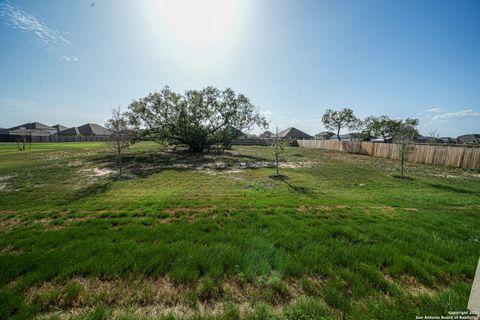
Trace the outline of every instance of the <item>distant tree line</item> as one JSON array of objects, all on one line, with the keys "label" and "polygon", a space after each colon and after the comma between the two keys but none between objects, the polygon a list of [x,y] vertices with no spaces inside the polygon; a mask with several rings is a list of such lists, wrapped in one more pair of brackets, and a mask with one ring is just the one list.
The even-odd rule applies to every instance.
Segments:
[{"label": "distant tree line", "polygon": [[420,120],[408,118],[403,120],[399,119],[393,119],[386,115],[376,116],[370,116],[362,120],[355,116],[352,109],[345,108],[341,110],[335,110],[327,109],[322,118],[322,123],[326,129],[331,130],[336,132],[337,139],[340,140],[340,130],[345,128],[351,130],[357,130],[361,131],[361,139],[365,141],[369,140],[373,137],[381,137],[386,142],[391,141],[395,142],[395,137],[400,135],[408,127],[413,139],[418,135],[418,130],[417,128]]},{"label": "distant tree line", "polygon": [[340,140],[340,130],[344,128],[361,130],[361,139],[364,141],[369,140],[373,137],[381,136],[384,142],[393,142],[398,144],[398,154],[400,161],[400,170],[402,177],[404,173],[404,165],[409,155],[414,149],[413,140],[419,134],[418,130],[419,120],[408,118],[403,120],[399,119],[391,119],[388,115],[374,116],[369,116],[362,121],[354,115],[353,110],[346,108],[340,110],[335,110],[327,109],[322,118],[323,125],[329,130],[335,130],[338,140]]}]

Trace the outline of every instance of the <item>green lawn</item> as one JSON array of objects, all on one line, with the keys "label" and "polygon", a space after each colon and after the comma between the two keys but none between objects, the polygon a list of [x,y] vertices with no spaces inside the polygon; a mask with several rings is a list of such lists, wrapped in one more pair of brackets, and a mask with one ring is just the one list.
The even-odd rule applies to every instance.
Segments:
[{"label": "green lawn", "polygon": [[288,148],[282,173],[289,177],[284,180],[273,180],[272,153],[269,147],[236,147],[227,154],[193,155],[179,151],[162,150],[158,145],[145,143],[135,145],[125,158],[127,175],[116,179],[111,155],[100,143],[73,143],[69,144],[34,144],[31,151],[15,151],[15,145],[0,143],[0,319],[27,319],[35,317],[51,319],[334,319],[415,319],[415,315],[445,315],[450,311],[465,310],[480,250],[480,172],[409,164],[408,179],[398,178],[396,162],[363,156],[299,148]]}]

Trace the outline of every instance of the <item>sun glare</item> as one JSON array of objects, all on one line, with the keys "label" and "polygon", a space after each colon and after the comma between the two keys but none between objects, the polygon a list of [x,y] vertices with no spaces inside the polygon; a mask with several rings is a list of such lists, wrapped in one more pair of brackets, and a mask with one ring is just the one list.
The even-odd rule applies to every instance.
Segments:
[{"label": "sun glare", "polygon": [[205,48],[209,48],[218,44],[225,40],[233,31],[237,16],[238,5],[237,0],[162,0],[155,2],[155,9],[160,17],[162,25],[173,39],[187,46],[200,49]]}]

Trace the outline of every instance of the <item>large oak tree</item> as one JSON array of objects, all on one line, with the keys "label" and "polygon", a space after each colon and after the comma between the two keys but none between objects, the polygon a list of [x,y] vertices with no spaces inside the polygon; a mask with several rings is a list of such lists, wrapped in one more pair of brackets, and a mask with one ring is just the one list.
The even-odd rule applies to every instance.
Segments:
[{"label": "large oak tree", "polygon": [[233,90],[228,88],[223,91],[213,87],[208,87],[201,90],[189,90],[182,94],[176,93],[166,87],[159,92],[152,93],[142,99],[132,102],[129,107],[131,123],[138,129],[142,130],[157,140],[177,141],[188,146],[191,152],[201,152],[215,144],[225,144],[236,137],[230,133],[240,131],[249,130],[256,125],[265,129],[268,125],[266,119],[262,117],[247,97],[242,94],[236,94]]}]

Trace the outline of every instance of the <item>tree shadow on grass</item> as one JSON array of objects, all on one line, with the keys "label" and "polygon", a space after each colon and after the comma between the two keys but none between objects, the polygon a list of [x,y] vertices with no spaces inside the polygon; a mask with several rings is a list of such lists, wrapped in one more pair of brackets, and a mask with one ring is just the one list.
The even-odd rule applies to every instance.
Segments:
[{"label": "tree shadow on grass", "polygon": [[[272,160],[264,157],[233,154],[229,152],[225,152],[221,153],[217,152],[193,153],[182,150],[178,151],[153,151],[137,153],[127,153],[122,158],[124,168],[131,178],[139,177],[144,178],[150,175],[166,170],[186,171],[207,169],[221,172],[234,169],[257,169],[273,166]],[[98,165],[113,167],[115,159],[113,155],[105,155],[90,160]]]},{"label": "tree shadow on grass", "polygon": [[407,181],[413,181],[416,180],[412,177],[404,175],[396,174],[392,174],[392,176],[393,178]]},{"label": "tree shadow on grass", "polygon": [[109,190],[114,179],[108,179],[110,180],[106,180],[94,183],[95,184],[88,185],[72,193],[66,200],[67,203],[83,199],[101,194],[105,193]]},{"label": "tree shadow on grass", "polygon": [[302,186],[297,186],[289,182],[289,177],[285,175],[272,175],[268,177],[274,180],[280,181],[284,183],[292,190],[297,193],[307,195],[312,195],[313,193],[310,189]]},{"label": "tree shadow on grass", "polygon": [[448,192],[452,192],[466,194],[475,194],[479,195],[476,192],[469,190],[461,188],[445,185],[440,184],[428,183],[427,185],[440,190]]}]

